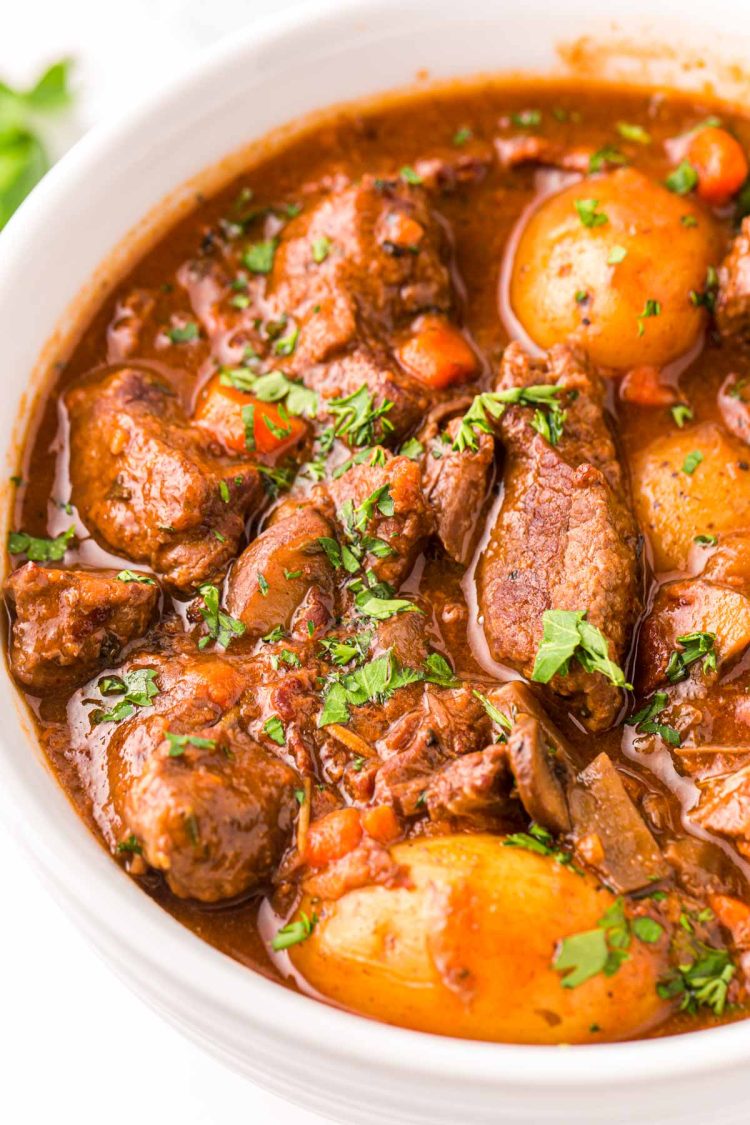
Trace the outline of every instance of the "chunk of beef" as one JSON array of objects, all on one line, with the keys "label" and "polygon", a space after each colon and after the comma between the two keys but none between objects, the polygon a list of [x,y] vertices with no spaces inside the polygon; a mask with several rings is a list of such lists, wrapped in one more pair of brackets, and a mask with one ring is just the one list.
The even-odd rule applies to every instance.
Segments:
[{"label": "chunk of beef", "polygon": [[468,565],[481,532],[480,517],[490,487],[494,457],[494,439],[490,434],[480,433],[477,437],[477,450],[466,449],[460,452],[453,449],[452,444],[460,426],[460,418],[450,421],[444,432],[445,440],[439,439],[428,444],[423,465],[423,492],[435,516],[438,536],[449,555],[459,564]]},{"label": "chunk of beef", "polygon": [[5,594],[13,613],[10,658],[14,676],[33,692],[40,693],[62,687],[73,687],[88,680],[100,664],[117,660],[123,647],[146,632],[153,618],[159,596],[157,583],[124,582],[117,579],[116,571],[50,569],[29,561],[13,573],[5,583]]},{"label": "chunk of beef", "polygon": [[735,374],[730,374],[723,382],[718,394],[718,403],[725,426],[733,434],[745,443],[750,444],[750,402],[745,398],[746,381]]},{"label": "chunk of beef", "polygon": [[[374,799],[377,803],[393,804],[399,813],[406,816],[418,815],[426,807],[428,794],[439,770],[455,759],[473,755],[488,746],[492,740],[491,726],[482,706],[469,688],[443,689],[430,685],[422,694],[418,706],[412,706],[394,723],[378,745],[378,752],[383,761],[375,776]],[[436,796],[435,811],[438,815],[440,798]]]},{"label": "chunk of beef", "polygon": [[394,404],[387,416],[397,436],[415,424],[428,404],[427,388],[401,370],[391,353],[395,335],[423,311],[449,311],[452,299],[444,230],[429,208],[427,195],[421,186],[366,176],[357,184],[333,192],[315,207],[288,224],[281,238],[266,295],[277,314],[292,317],[299,330],[298,342],[287,368],[327,398],[348,396],[365,385],[378,406],[386,398]]},{"label": "chunk of beef", "polygon": [[746,335],[750,326],[750,217],[745,217],[728,253],[719,269],[719,286],[715,308],[716,321],[720,331],[725,336]]},{"label": "chunk of beef", "polygon": [[691,810],[690,817],[703,828],[731,840],[743,856],[750,859],[750,764],[727,776],[714,778],[705,783],[697,809]]},{"label": "chunk of beef", "polygon": [[176,657],[140,654],[138,664],[155,668],[159,693],[148,710],[140,708],[136,715],[114,727],[106,750],[113,806],[125,837],[135,836],[147,864],[163,872],[171,889],[178,896],[213,902],[243,894],[267,883],[289,840],[297,806],[293,791],[300,782],[295,772],[272,752],[246,733],[239,724],[238,704],[248,680],[241,664],[207,653]]},{"label": "chunk of beef", "polygon": [[136,561],[146,562],[173,587],[184,592],[220,576],[238,548],[247,512],[262,500],[263,490],[259,472],[251,465],[218,456],[209,436],[189,426],[173,392],[155,373],[133,368],[120,368],[98,379],[87,381],[70,390],[65,397],[70,419],[70,470],[74,502],[90,530],[110,548]]},{"label": "chunk of beef", "polygon": [[248,635],[254,637],[265,635],[278,626],[288,629],[295,614],[313,586],[325,597],[332,598],[334,579],[333,568],[319,542],[320,538],[330,538],[333,533],[330,523],[311,505],[303,505],[283,519],[273,523],[246,548],[231,571],[226,599],[228,612],[244,624]]},{"label": "chunk of beef", "polygon": [[[492,657],[531,676],[542,635],[542,614],[549,609],[586,611],[588,622],[600,629],[608,643],[610,659],[623,664],[640,606],[640,574],[637,530],[630,507],[628,487],[605,414],[603,382],[565,347],[553,348],[546,363],[532,362],[515,343],[505,351],[499,383],[501,389],[551,383],[562,387],[565,410],[564,432],[555,447],[531,427],[532,411],[521,405],[509,407],[499,425],[506,454],[503,501],[489,543],[478,568],[478,593],[485,634]],[[572,700],[589,730],[600,730],[612,724],[621,704],[620,692],[604,676],[573,665],[568,675],[555,675],[550,689]]]},{"label": "chunk of beef", "polygon": [[450,762],[439,771],[430,782],[425,792],[423,800],[433,821],[457,819],[470,822],[472,827],[482,826],[487,822],[498,820],[513,821],[514,805],[510,797],[510,777],[506,750],[501,744],[494,744],[482,750],[467,754]]},{"label": "chunk of beef", "polygon": [[[690,580],[681,580],[663,585],[658,591],[640,633],[637,665],[639,690],[647,696],[665,681],[667,668],[673,653],[683,651],[677,638],[698,632],[714,634],[714,650],[718,662],[726,663],[750,646],[750,597],[736,589],[701,576]],[[723,551],[720,547],[703,574],[720,577]],[[695,673],[703,678],[706,673],[701,661]],[[731,568],[732,562],[725,557],[725,566]]]},{"label": "chunk of beef", "polygon": [[410,571],[424,542],[433,530],[433,518],[422,492],[420,466],[405,457],[392,457],[382,465],[361,464],[353,467],[337,479],[315,489],[311,499],[340,527],[342,540],[367,545],[367,538],[376,539],[387,545],[391,552],[383,556],[381,547],[374,552],[366,549],[363,557],[365,570],[372,570],[379,580],[397,588]]}]

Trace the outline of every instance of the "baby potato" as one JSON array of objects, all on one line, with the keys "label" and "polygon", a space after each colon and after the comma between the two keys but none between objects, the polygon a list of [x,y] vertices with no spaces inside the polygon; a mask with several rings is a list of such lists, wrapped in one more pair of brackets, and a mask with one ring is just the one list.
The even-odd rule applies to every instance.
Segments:
[{"label": "baby potato", "polygon": [[690,549],[697,534],[717,535],[750,527],[750,450],[715,424],[705,423],[668,434],[655,440],[633,458],[631,468],[634,503],[641,528],[649,537],[653,551],[655,568],[660,571],[686,568]]},{"label": "baby potato", "polygon": [[560,938],[593,929],[615,898],[588,875],[582,876],[550,858],[503,845],[503,838],[487,835],[462,835],[410,841],[391,848],[392,857],[408,870],[408,885],[400,887],[370,886],[350,891],[334,902],[305,898],[299,909],[319,917],[310,937],[289,950],[295,967],[317,991],[341,1005],[386,1022],[418,1030],[467,1038],[524,1043],[574,1043],[626,1038],[643,1032],[668,1014],[670,1008],[656,995],[656,982],[666,968],[665,936],[655,945],[632,939],[630,956],[612,976],[596,975],[573,988],[563,987],[561,974],[552,967]]},{"label": "baby potato", "polygon": [[718,260],[717,234],[711,217],[685,198],[677,196],[634,169],[625,168],[574,184],[544,200],[526,224],[515,252],[510,291],[511,307],[532,339],[544,348],[567,340],[586,350],[595,364],[621,370],[643,365],[662,366],[691,349],[705,323],[705,310],[691,303],[690,292],[705,289],[708,267]]}]

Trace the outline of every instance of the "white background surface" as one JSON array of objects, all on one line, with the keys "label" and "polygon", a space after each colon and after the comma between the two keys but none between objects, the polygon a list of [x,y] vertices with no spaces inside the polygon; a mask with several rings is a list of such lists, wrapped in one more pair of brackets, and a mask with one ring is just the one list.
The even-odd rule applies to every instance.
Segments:
[{"label": "white background surface", "polygon": [[[98,958],[42,887],[0,822],[0,854],[3,860],[0,917],[0,1121],[5,1125],[68,1125],[151,1125],[156,1122],[183,1125],[241,1125],[321,1125],[323,1119],[263,1093],[198,1050],[133,996]],[[80,89],[74,117],[55,139],[60,149],[88,126],[113,115],[133,97],[155,87],[221,34],[246,24],[259,14],[291,5],[287,0],[4,0],[0,36],[0,79],[22,83],[31,81],[40,68],[66,54],[76,58],[76,84]]]}]

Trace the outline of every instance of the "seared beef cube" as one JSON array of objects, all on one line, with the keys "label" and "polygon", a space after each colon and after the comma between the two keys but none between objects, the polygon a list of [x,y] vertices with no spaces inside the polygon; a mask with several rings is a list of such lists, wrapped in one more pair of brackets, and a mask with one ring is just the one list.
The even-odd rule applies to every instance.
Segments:
[{"label": "seared beef cube", "polygon": [[723,336],[750,335],[750,216],[743,219],[739,232],[733,242],[730,250],[719,269],[719,286],[715,308],[716,322]]},{"label": "seared beef cube", "polygon": [[70,421],[70,472],[73,489],[72,499],[90,530],[109,547],[133,560],[146,562],[176,590],[189,592],[199,585],[220,577],[239,546],[247,513],[262,500],[263,490],[259,473],[252,465],[218,456],[208,434],[189,426],[173,391],[152,372],[122,367],[99,380],[84,382],[68,392],[66,400]]},{"label": "seared beef cube", "polygon": [[750,858],[750,765],[746,765],[728,775],[711,778],[704,784],[699,806],[689,814],[693,820],[703,828],[726,838],[733,842],[743,857]]},{"label": "seared beef cube", "polygon": [[146,862],[164,873],[171,889],[177,896],[213,902],[243,894],[267,882],[289,841],[297,804],[294,794],[296,775],[288,766],[238,730],[228,732],[211,727],[180,732],[186,741],[170,728],[169,718],[162,715],[139,720],[149,725],[150,749],[142,771],[120,795],[119,811],[124,824],[140,843]]},{"label": "seared beef cube", "polygon": [[333,537],[331,524],[314,508],[306,504],[270,526],[247,547],[231,571],[227,595],[227,608],[230,614],[243,622],[248,636],[263,636],[279,626],[286,630],[311,589],[315,587],[328,599],[333,597],[334,570],[319,540]]},{"label": "seared beef cube", "polygon": [[425,496],[435,515],[438,535],[446,551],[457,562],[467,566],[482,530],[480,516],[488,493],[494,456],[494,439],[489,433],[477,434],[477,449],[453,450],[452,444],[460,426],[460,419],[455,419],[449,423],[444,432],[446,440],[439,439],[427,444],[423,467],[423,488]]},{"label": "seared beef cube", "polygon": [[[552,349],[547,364],[533,363],[515,343],[505,351],[499,388],[557,384],[566,392],[564,430],[556,446],[531,427],[532,411],[521,405],[510,406],[498,425],[506,453],[503,503],[478,570],[479,606],[492,659],[511,665],[531,677],[542,636],[545,610],[583,611],[608,642],[610,659],[621,665],[626,658],[640,606],[640,574],[637,530],[630,507],[628,489],[604,411],[604,387],[601,379],[586,370],[572,352],[562,346]],[[554,692],[572,699],[588,729],[599,730],[612,724],[621,705],[621,692],[600,673],[589,673],[574,665],[567,675],[555,675],[550,686]]]},{"label": "seared beef cube", "polygon": [[347,396],[365,385],[377,407],[386,399],[394,404],[386,417],[393,430],[380,430],[381,436],[402,434],[416,422],[428,405],[428,392],[423,384],[401,371],[391,353],[399,330],[403,331],[423,311],[449,312],[452,301],[447,245],[443,229],[429,208],[427,194],[422,186],[364,176],[359,184],[336,191],[286,226],[276,253],[267,295],[278,316],[292,316],[300,334],[287,368],[327,398]]},{"label": "seared beef cube", "polygon": [[118,580],[116,571],[48,569],[29,561],[13,573],[5,583],[6,597],[14,614],[11,635],[11,665],[15,677],[33,692],[38,693],[63,687],[71,688],[88,680],[102,663],[111,663],[118,658],[123,647],[146,632],[153,618],[160,592],[157,583]]},{"label": "seared beef cube", "polygon": [[433,518],[422,493],[420,468],[416,463],[404,457],[389,457],[383,465],[356,464],[337,479],[314,490],[312,499],[330,518],[338,521],[341,541],[352,543],[363,553],[364,569],[373,571],[379,581],[389,583],[395,590],[409,573],[424,542],[433,530]]}]

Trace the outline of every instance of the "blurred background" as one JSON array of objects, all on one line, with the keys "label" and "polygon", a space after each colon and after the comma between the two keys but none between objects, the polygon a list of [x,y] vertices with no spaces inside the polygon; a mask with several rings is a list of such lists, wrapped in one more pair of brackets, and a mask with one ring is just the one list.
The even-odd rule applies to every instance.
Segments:
[{"label": "blurred background", "polygon": [[[0,855],[4,856],[2,924],[0,928],[0,1121],[12,1125],[75,1121],[79,1125],[151,1125],[162,1120],[190,1125],[251,1121],[256,1125],[321,1125],[322,1119],[262,1093],[194,1047],[131,994],[103,964],[49,896],[0,823]],[[295,6],[288,0],[128,0],[127,4],[101,0],[5,0],[0,38],[0,220],[31,180],[42,171],[44,154],[52,162],[89,128],[112,117],[163,84],[213,42],[267,14]],[[71,59],[69,67],[54,66]]]}]

